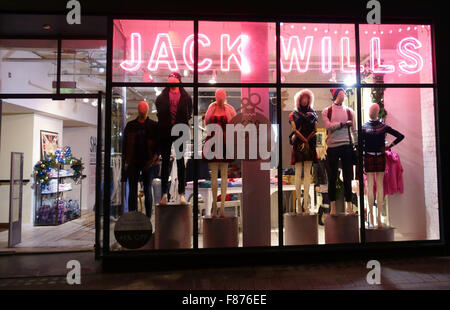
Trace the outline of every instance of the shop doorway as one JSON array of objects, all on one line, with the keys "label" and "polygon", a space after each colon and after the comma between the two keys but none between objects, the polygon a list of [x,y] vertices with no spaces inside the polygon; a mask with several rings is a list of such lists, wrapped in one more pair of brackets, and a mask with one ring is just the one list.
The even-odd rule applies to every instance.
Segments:
[{"label": "shop doorway", "polygon": [[[65,97],[32,98],[28,95],[2,95],[1,124],[1,140],[0,158],[2,162],[0,190],[1,213],[0,252],[43,252],[93,250],[95,245],[95,223],[96,179],[98,136],[98,113],[101,103],[101,94],[83,97],[79,96]],[[11,156],[15,151],[23,154],[22,224],[14,230],[21,232],[21,241],[9,248],[8,227],[12,224],[9,216],[10,194],[11,185],[9,181]]]}]

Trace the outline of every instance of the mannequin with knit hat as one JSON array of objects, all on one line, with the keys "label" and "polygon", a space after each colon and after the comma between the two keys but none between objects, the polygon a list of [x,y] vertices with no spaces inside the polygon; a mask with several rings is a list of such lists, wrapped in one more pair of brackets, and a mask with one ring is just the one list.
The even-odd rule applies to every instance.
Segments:
[{"label": "mannequin with knit hat", "polygon": [[345,90],[341,88],[334,88],[330,90],[333,104],[322,111],[322,117],[327,133],[327,140],[326,138],[327,148],[328,180],[328,191],[331,209],[329,215],[336,216],[336,185],[339,169],[339,160],[341,160],[344,183],[344,193],[346,205],[346,212],[349,216],[355,214],[352,208],[352,187],[351,185],[353,172],[352,153],[353,152],[351,144],[350,135],[353,134],[352,141],[357,141],[356,137],[357,133],[354,126],[355,114],[351,108],[343,106],[345,95]]},{"label": "mannequin with knit hat", "polygon": [[[309,191],[312,177],[312,164],[317,162],[316,143],[317,121],[318,118],[316,112],[312,109],[314,101],[314,95],[310,90],[304,89],[296,94],[294,98],[296,107],[294,111],[289,114],[289,121],[292,127],[292,132],[290,136],[290,141],[293,146],[291,160],[291,164],[295,166],[295,183],[298,206],[297,212],[301,215],[303,211],[300,202],[302,183],[304,188],[303,197],[303,207],[306,215],[310,213]],[[303,179],[302,176],[302,169],[303,171]]]},{"label": "mannequin with knit hat", "polygon": [[128,201],[129,211],[137,211],[137,197],[138,183],[141,177],[144,185],[145,203],[146,216],[151,217],[153,200],[151,187],[153,179],[157,174],[158,165],[157,144],[157,123],[149,118],[147,118],[149,107],[146,101],[141,101],[138,105],[138,114],[137,118],[127,123],[123,132],[122,163],[122,183],[128,180],[130,189]]},{"label": "mannequin with knit hat", "polygon": [[[226,160],[226,139],[225,135],[226,131],[226,126],[236,114],[235,109],[230,105],[226,103],[226,91],[223,89],[218,89],[215,93],[216,101],[210,104],[205,115],[205,124],[207,125],[213,123],[218,124],[222,129],[223,133],[222,146],[217,146],[222,148],[220,158],[207,159],[211,170],[211,184],[213,200],[212,207],[212,216],[217,217],[217,202],[218,180],[218,174],[219,168],[221,173],[221,200],[220,217],[224,217],[224,207],[226,196],[228,181],[228,162],[233,160]],[[212,131],[212,135],[206,138],[203,148],[203,157],[205,158],[204,153],[210,151],[208,147],[208,141],[216,133]],[[211,151],[215,151],[216,145],[211,146]]]}]

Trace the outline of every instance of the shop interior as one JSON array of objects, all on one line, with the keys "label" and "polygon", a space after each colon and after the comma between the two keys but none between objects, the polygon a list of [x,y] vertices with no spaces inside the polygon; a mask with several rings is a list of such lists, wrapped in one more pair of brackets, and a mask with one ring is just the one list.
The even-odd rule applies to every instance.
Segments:
[{"label": "shop interior", "polygon": [[[55,100],[29,97],[20,99],[2,99],[1,144],[0,158],[4,164],[0,167],[0,178],[2,182],[0,189],[0,221],[3,225],[0,234],[0,247],[2,251],[27,252],[70,250],[92,250],[94,245],[95,227],[94,223],[96,150],[97,140],[97,100],[90,98]],[[23,94],[23,98],[31,94],[56,94],[57,68],[57,40],[0,40],[1,94]],[[63,40],[61,58],[61,94],[95,94],[105,89],[106,41],[88,40]],[[7,225],[9,220],[10,198],[9,188],[11,152],[23,152],[22,241],[12,248],[8,248],[8,232]],[[55,160],[47,174],[47,182],[41,188],[38,177],[45,155],[57,152],[65,152],[66,163]],[[70,158],[80,160],[84,169],[80,171],[81,177],[75,178],[75,167],[70,162]]]}]

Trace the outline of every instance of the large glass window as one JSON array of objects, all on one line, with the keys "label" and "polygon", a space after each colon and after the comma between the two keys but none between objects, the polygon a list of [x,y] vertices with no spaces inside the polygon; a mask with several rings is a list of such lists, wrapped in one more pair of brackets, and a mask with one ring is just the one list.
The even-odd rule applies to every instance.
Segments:
[{"label": "large glass window", "polygon": [[0,93],[56,93],[57,69],[57,40],[0,40],[0,68],[1,72],[0,87]]},{"label": "large glass window", "polygon": [[[198,21],[198,60],[194,56],[194,21],[114,20],[113,57],[111,151],[112,157],[120,157],[125,148],[123,139],[125,125],[137,117],[140,100],[149,103],[149,117],[155,121],[165,123],[170,119],[177,123],[178,101],[168,94],[163,108],[171,112],[164,116],[157,113],[156,98],[167,92],[175,78],[184,83],[192,83],[194,79],[194,62],[198,65],[198,84],[185,89],[193,101],[192,118],[189,122],[190,135],[185,154],[185,199],[198,213],[191,216],[193,231],[187,230],[192,242],[187,248],[219,248],[287,245],[292,246],[341,243],[355,244],[361,242],[364,231],[366,242],[439,239],[437,164],[433,88],[428,84],[433,82],[430,27],[426,25],[360,25],[356,35],[354,24],[302,23],[280,23],[280,54],[276,57],[276,23],[205,21]],[[112,188],[112,203],[120,201],[120,215],[126,211],[130,192],[126,181]],[[161,226],[157,221],[155,210],[164,192],[161,185],[164,181],[161,173],[153,184],[153,212],[150,219],[154,230]],[[179,202],[177,165],[174,160],[171,164],[169,202],[175,205]],[[246,130],[230,135],[226,125],[242,125]],[[383,195],[369,194],[368,185],[382,187]],[[261,139],[261,125],[267,125],[266,139]],[[194,207],[194,189],[198,185],[198,205]],[[220,158],[205,158],[205,151],[211,151]],[[425,85],[399,88],[399,83]],[[280,80],[277,79],[277,61],[280,61]],[[230,142],[235,152],[227,158]],[[227,83],[226,88],[216,87],[215,83]],[[360,50],[360,61],[356,60],[356,47]],[[356,69],[361,73],[361,81],[356,80]],[[256,150],[256,158],[249,158],[252,149]],[[113,249],[120,248],[112,237]],[[145,202],[138,209],[145,214]],[[243,148],[245,155],[239,155],[238,148]],[[257,125],[253,133],[248,125]],[[194,160],[198,169],[194,178]],[[400,142],[391,148],[393,141]],[[358,34],[360,46],[356,46]]]},{"label": "large glass window", "polygon": [[361,64],[364,68],[361,77],[361,83],[386,83],[390,84],[395,83],[409,84],[414,83],[433,83],[432,62],[431,33],[430,25],[384,25],[371,24],[369,25],[360,25],[360,57]]},{"label": "large glass window", "polygon": [[193,21],[144,20],[114,20],[113,73],[113,81],[118,82],[167,82],[167,77],[169,73],[175,71],[183,75],[183,82],[192,82],[193,78],[192,70],[193,66],[193,51],[192,47],[193,37]]},{"label": "large glass window", "polygon": [[349,83],[353,84],[355,81],[355,30],[353,24],[331,24],[309,23],[281,23],[280,27],[281,31],[280,43],[281,47],[281,69],[282,73],[281,82],[290,83]]},{"label": "large glass window", "polygon": [[206,22],[201,21],[199,25],[199,82],[210,83],[272,83],[276,81],[276,48],[275,23],[249,22]]},{"label": "large glass window", "polygon": [[102,40],[63,40],[61,46],[62,46],[61,57],[61,93],[94,93],[100,91],[104,92],[106,83],[106,41]]},{"label": "large glass window", "polygon": [[[422,240],[439,239],[438,200],[437,183],[435,120],[433,90],[429,88],[362,88],[362,111],[365,136],[365,142],[362,149],[365,153],[364,162],[364,174],[366,215],[366,225],[370,230],[368,236],[371,237],[374,228],[380,228],[386,230],[391,227],[396,228],[393,232],[396,241],[409,240]],[[378,132],[386,132],[386,139],[377,140]],[[391,147],[388,151],[384,151],[381,147]],[[368,241],[381,241],[370,237]]]}]

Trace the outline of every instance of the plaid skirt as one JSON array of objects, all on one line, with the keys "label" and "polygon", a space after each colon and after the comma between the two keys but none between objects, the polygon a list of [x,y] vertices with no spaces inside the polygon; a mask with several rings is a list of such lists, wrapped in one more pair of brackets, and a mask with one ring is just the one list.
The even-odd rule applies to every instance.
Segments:
[{"label": "plaid skirt", "polygon": [[386,158],[385,160],[385,155],[384,153],[380,155],[375,155],[365,154],[364,157],[364,168],[366,173],[369,172],[384,172],[385,170]]}]

